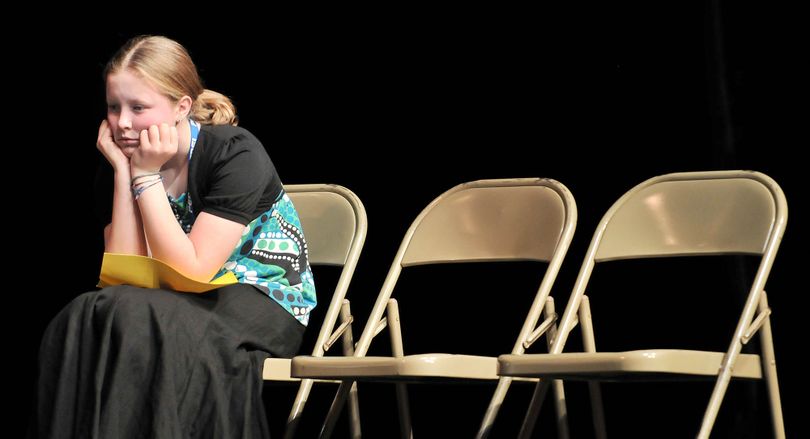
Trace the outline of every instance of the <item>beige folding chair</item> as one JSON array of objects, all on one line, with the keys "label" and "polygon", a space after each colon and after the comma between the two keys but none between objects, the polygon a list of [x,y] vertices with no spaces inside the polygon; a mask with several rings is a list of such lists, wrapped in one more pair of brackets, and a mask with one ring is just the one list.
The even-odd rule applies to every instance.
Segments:
[{"label": "beige folding chair", "polygon": [[[668,174],[649,179],[630,190],[609,209],[596,229],[553,343],[551,354],[505,355],[499,357],[499,372],[502,376],[589,380],[591,384],[593,414],[597,435],[605,436],[601,402],[596,381],[647,380],[717,379],[698,434],[699,439],[709,436],[731,378],[764,379],[768,390],[775,437],[785,437],[769,317],[771,313],[764,288],[786,225],[787,209],[785,197],[777,183],[764,174],[748,171],[718,171]],[[744,254],[761,256],[760,263],[728,348],[726,352],[661,349],[650,349],[621,352],[596,352],[588,297],[584,293],[596,262],[635,258],[708,255],[713,254]],[[530,435],[549,382],[542,379],[536,389],[524,422],[521,438]],[[567,337],[578,321],[582,325],[585,353],[562,353]],[[762,355],[741,354],[741,349],[759,331]]]},{"label": "beige folding chair", "polygon": [[[349,390],[356,380],[377,380],[397,382],[401,433],[404,438],[412,435],[405,382],[428,382],[462,380],[497,380],[497,357],[443,354],[404,355],[397,302],[391,296],[403,266],[458,262],[509,261],[548,261],[547,269],[513,350],[516,355],[521,353],[551,327],[555,319],[552,312],[538,328],[537,323],[549,296],[550,291],[574,232],[577,214],[574,199],[565,186],[553,179],[516,179],[482,180],[458,185],[439,196],[425,208],[408,229],[396,255],[352,357],[330,357],[298,356],[292,360],[292,375],[303,378],[323,378],[344,380],[332,405],[321,435],[329,436]],[[389,328],[393,357],[365,357],[371,341],[387,324]],[[502,377],[482,429],[482,436],[488,431],[511,380]]]},{"label": "beige folding chair", "polygon": [[[349,302],[345,297],[366,237],[367,225],[366,211],[361,201],[352,191],[339,185],[317,184],[284,185],[285,190],[295,206],[306,234],[308,251],[308,260],[311,265],[327,265],[343,267],[323,320],[311,356],[320,358],[340,337],[343,341],[343,355],[351,355],[353,351]],[[288,419],[284,437],[293,437],[313,384],[313,380],[294,378],[290,375],[290,359],[270,358],[264,362],[263,379],[269,381],[300,381],[300,386]],[[359,419],[357,413],[356,394],[352,393],[351,416],[351,428],[359,432]],[[342,322],[336,331],[335,326],[339,316]]]}]

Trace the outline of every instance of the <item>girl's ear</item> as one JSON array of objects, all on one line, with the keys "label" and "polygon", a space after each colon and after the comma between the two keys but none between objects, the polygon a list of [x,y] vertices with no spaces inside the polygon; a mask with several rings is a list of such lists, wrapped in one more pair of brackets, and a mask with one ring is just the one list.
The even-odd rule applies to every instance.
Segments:
[{"label": "girl's ear", "polygon": [[189,115],[192,104],[192,100],[188,95],[181,97],[177,104],[176,109],[176,123],[185,118]]}]

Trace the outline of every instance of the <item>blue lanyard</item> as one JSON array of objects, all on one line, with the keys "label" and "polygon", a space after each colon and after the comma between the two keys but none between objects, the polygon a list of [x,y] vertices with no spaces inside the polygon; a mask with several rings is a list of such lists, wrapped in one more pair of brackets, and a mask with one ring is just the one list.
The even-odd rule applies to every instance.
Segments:
[{"label": "blue lanyard", "polygon": [[190,162],[194,148],[195,147],[200,130],[200,123],[189,118],[190,134],[191,139],[188,158]]}]

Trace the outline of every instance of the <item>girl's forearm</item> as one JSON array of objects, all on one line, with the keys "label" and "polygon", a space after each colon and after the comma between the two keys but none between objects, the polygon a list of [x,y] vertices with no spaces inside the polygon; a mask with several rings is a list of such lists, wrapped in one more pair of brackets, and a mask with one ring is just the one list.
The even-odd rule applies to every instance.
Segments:
[{"label": "girl's forearm", "polygon": [[112,220],[105,234],[105,251],[111,253],[131,254],[147,256],[147,249],[140,213],[130,188],[131,182],[129,172],[116,171],[115,175]]},{"label": "girl's forearm", "polygon": [[140,210],[144,233],[148,240],[153,257],[168,263],[186,275],[194,279],[207,282],[214,273],[203,272],[199,267],[197,255],[194,245],[178,223],[165,195],[165,190],[162,182],[158,182],[141,193],[136,203]]}]

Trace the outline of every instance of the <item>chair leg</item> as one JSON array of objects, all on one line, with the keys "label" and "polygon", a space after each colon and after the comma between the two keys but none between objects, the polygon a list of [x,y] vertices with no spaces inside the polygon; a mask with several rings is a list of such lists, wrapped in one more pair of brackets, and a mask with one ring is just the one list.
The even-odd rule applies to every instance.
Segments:
[{"label": "chair leg", "polygon": [[503,401],[513,379],[509,377],[500,377],[495,391],[492,397],[476,436],[477,439],[483,439],[487,438],[494,424],[496,418],[502,405]]},{"label": "chair leg", "polygon": [[409,408],[409,404],[407,392],[407,388],[405,383],[396,383],[396,391],[399,411],[400,423],[400,435],[402,439],[413,439],[413,433]]},{"label": "chair leg", "polygon": [[550,384],[548,380],[541,380],[536,386],[526,414],[518,436],[519,439],[528,439],[531,437],[539,412],[542,407],[542,404]]},{"label": "chair leg", "polygon": [[[555,409],[557,416],[557,430],[559,439],[567,439],[571,436],[568,427],[568,420],[566,399],[562,380],[554,380],[552,384],[554,395]],[[547,342],[547,346],[550,352],[552,348],[552,342],[556,337],[558,328],[555,321],[552,325],[546,338]],[[552,297],[548,297],[545,309],[545,317],[550,318],[556,314],[555,305]]]},{"label": "chair leg", "polygon": [[[749,330],[757,308],[761,311],[762,299],[764,291],[760,289],[749,294],[730,346],[723,359],[715,385],[708,405],[705,412],[698,435],[698,439],[708,439],[713,427],[726,392],[730,382],[733,368],[742,349],[744,334]],[[757,281],[755,280],[753,289],[757,288]],[[763,323],[768,323],[767,317]]]},{"label": "chair leg", "polygon": [[319,435],[319,438],[329,438],[332,434],[336,423],[340,413],[352,388],[357,384],[353,382],[342,382],[339,387],[328,413],[326,419]]},{"label": "chair leg", "polygon": [[[387,318],[391,340],[392,352],[395,357],[404,357],[404,351],[398,306],[396,299],[389,299],[387,306]],[[400,434],[403,439],[412,439],[413,435],[406,384],[404,383],[396,383],[396,390],[400,423]]]},{"label": "chair leg", "polygon": [[313,379],[303,379],[301,383],[289,415],[286,426],[284,436],[285,439],[292,439],[295,435],[304,408],[311,390],[313,383]]},{"label": "chair leg", "polygon": [[[734,362],[730,362],[728,365],[723,367],[714,387],[710,400],[704,415],[700,430],[697,436],[698,439],[708,439],[712,430],[722,402],[730,381],[730,374],[727,370]],[[739,348],[736,353],[739,354]]]},{"label": "chair leg", "polygon": [[[484,439],[488,436],[492,428],[503,401],[513,379],[509,377],[500,377],[497,387],[488,407],[476,437]],[[553,389],[555,396],[555,407],[557,415],[557,425],[558,437],[561,439],[568,439],[569,435],[567,419],[567,410],[563,384],[561,380],[554,380],[553,385]],[[548,297],[543,308],[546,319],[556,319],[554,302],[553,298]],[[553,323],[546,334],[546,338],[549,350],[551,350],[551,340],[555,339],[557,327],[555,322]],[[531,422],[535,424],[537,413],[534,418]],[[522,349],[517,353],[523,353]],[[539,413],[539,406],[536,411]],[[531,435],[531,430],[527,434]]]},{"label": "chair leg", "polygon": [[607,437],[603,403],[600,384],[599,382],[591,381],[588,384],[591,402],[592,413],[595,435],[598,439],[606,439]]},{"label": "chair leg", "polygon": [[[284,436],[285,439],[292,439],[295,435],[305,405],[314,383],[313,379],[303,379],[289,416]],[[361,430],[359,416],[359,406],[356,383],[352,383],[348,396],[350,400],[349,406],[350,426],[351,438],[361,438]],[[330,437],[342,406],[345,402],[345,395],[342,401],[338,401],[343,382],[335,398],[322,428],[320,437]],[[341,335],[343,356],[352,356],[354,352],[352,330],[349,324]],[[352,319],[349,300],[344,300],[341,306],[339,316],[341,322],[351,322]]]},{"label": "chair leg", "polygon": [[[350,436],[354,439],[358,439],[362,436],[360,418],[359,403],[357,387],[357,383],[353,382],[349,394],[349,410]],[[343,355],[348,357],[354,355],[354,343],[352,330],[351,326],[348,326],[342,336],[342,345]],[[341,322],[351,321],[352,319],[349,300],[344,299],[340,311]]]},{"label": "chair leg", "polygon": [[568,425],[567,406],[565,396],[564,388],[562,380],[553,380],[552,387],[554,395],[555,409],[557,416],[557,423],[558,439],[568,439],[570,436]]},{"label": "chair leg", "polygon": [[[303,408],[307,401],[308,396],[311,390],[313,380],[306,378],[302,383],[287,422],[284,437],[286,439],[290,439],[294,438],[302,416]],[[349,400],[349,405],[350,437],[354,439],[359,439],[361,436],[361,431],[357,390],[356,382],[351,385],[348,396]],[[331,424],[327,429],[325,426],[321,433],[321,437],[330,437],[334,428],[340,409],[336,407],[337,413],[333,413],[331,408],[325,424]],[[334,421],[329,420],[334,419]]]},{"label": "chair leg", "polygon": [[361,429],[358,394],[356,382],[353,382],[349,394],[349,411],[350,431],[352,439],[358,439],[362,436]]},{"label": "chair leg", "polygon": [[[762,355],[762,367],[769,398],[774,436],[780,439],[784,439],[786,435],[784,425],[779,387],[777,378],[776,365],[770,321],[769,316],[765,321],[761,329],[760,336],[760,340]],[[762,313],[769,308],[765,291],[764,290],[761,295],[759,308]]]},{"label": "chair leg", "polygon": [[[602,400],[600,384],[595,381],[589,381],[588,384],[591,402],[592,415],[595,434],[598,439],[606,439],[607,435],[605,422],[603,402]],[[596,353],[595,339],[591,312],[588,295],[583,295],[579,310],[579,321],[582,327],[581,331],[583,338],[583,345],[586,352]]]}]

